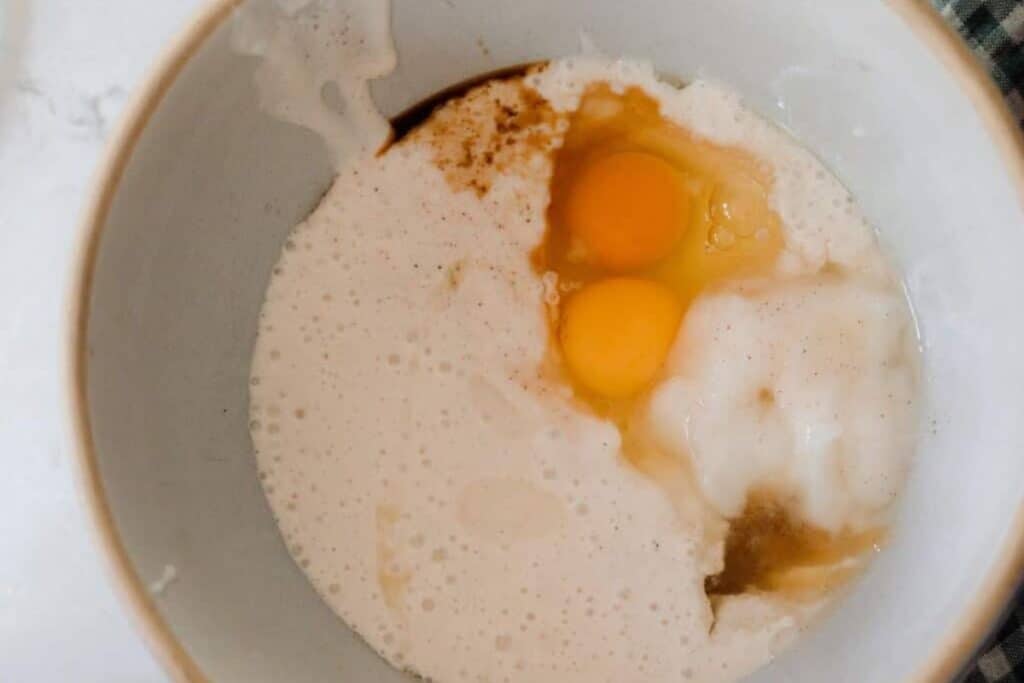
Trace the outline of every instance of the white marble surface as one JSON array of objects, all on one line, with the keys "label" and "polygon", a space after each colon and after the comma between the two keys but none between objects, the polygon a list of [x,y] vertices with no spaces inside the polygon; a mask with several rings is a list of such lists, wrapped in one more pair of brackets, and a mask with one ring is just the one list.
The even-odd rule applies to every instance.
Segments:
[{"label": "white marble surface", "polygon": [[127,613],[114,595],[103,561],[94,547],[75,486],[62,395],[63,334],[69,265],[82,205],[104,143],[130,94],[171,38],[188,20],[203,0],[0,0],[0,241],[0,439],[0,458],[5,466],[0,481],[0,680],[4,683],[155,683],[167,680],[134,632]]}]

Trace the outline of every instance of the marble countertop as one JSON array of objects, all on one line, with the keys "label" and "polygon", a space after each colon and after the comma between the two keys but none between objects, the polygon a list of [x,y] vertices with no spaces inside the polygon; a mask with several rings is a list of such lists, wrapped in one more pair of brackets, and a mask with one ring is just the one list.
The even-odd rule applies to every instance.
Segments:
[{"label": "marble countertop", "polygon": [[187,21],[203,0],[0,0],[0,311],[0,457],[4,466],[0,482],[0,682],[161,683],[168,680],[143,645],[113,590],[80,505],[66,425],[62,385],[65,296],[79,216],[102,148],[128,97],[171,38]]}]

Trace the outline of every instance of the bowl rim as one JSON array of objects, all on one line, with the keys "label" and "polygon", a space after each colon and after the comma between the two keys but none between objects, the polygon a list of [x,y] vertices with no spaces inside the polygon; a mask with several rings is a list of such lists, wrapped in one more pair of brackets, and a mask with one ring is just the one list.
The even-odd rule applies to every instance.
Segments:
[{"label": "bowl rim", "polygon": [[[176,35],[155,65],[148,69],[106,147],[105,155],[91,182],[90,196],[78,230],[78,242],[73,251],[74,270],[66,296],[64,385],[79,495],[89,515],[92,534],[105,559],[109,578],[132,615],[135,626],[151,652],[176,683],[211,683],[159,612],[150,593],[136,571],[119,534],[105,491],[92,436],[87,389],[88,350],[87,337],[94,270],[102,233],[113,201],[138,140],[172,84],[201,46],[244,0],[209,0]],[[1024,208],[1024,137],[997,87],[963,40],[927,0],[883,0],[947,69],[971,103],[997,149]],[[1024,574],[1024,504],[1013,515],[1010,533],[974,602],[961,620],[934,646],[934,652],[905,683],[948,682],[963,672],[1007,610]]]}]

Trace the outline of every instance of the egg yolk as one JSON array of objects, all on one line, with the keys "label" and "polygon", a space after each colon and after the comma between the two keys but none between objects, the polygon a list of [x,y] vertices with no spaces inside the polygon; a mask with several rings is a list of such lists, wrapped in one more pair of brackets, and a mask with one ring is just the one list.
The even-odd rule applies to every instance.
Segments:
[{"label": "egg yolk", "polygon": [[636,394],[648,385],[660,369],[675,337],[682,315],[682,308],[673,292],[665,286],[652,281],[636,278],[617,277],[598,281],[573,294],[566,303],[559,334],[565,361],[574,378],[587,389],[607,398],[623,398]]},{"label": "egg yolk", "polygon": [[672,165],[655,155],[646,152],[628,151],[604,155],[583,165],[568,190],[564,216],[569,231],[580,240],[587,260],[594,265],[614,271],[626,271],[650,265],[665,257],[679,241],[687,222],[687,202],[680,174]]}]

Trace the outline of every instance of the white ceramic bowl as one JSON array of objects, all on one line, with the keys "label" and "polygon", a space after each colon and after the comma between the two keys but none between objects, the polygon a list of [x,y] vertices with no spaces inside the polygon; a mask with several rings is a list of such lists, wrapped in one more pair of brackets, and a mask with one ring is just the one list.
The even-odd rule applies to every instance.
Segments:
[{"label": "white ceramic bowl", "polygon": [[[1021,210],[1024,162],[1015,127],[981,70],[924,1],[782,0],[588,0],[394,0],[393,27],[401,64],[393,75],[373,85],[379,105],[390,115],[450,84],[499,67],[575,52],[582,27],[609,53],[649,58],[666,74],[716,77],[738,88],[754,108],[783,125],[825,160],[851,188],[905,274],[924,338],[929,412],[918,460],[887,549],[837,610],[795,647],[751,680],[855,683],[950,680],[964,664],[1010,598],[1021,564],[1024,421],[1019,414],[1024,375],[1020,297],[1024,289],[1024,227]],[[154,649],[178,681],[242,683],[405,680],[382,662],[327,609],[287,554],[257,481],[247,426],[247,375],[259,304],[286,231],[309,212],[332,179],[325,151],[313,134],[270,119],[259,110],[251,79],[254,62],[230,50],[227,25],[234,1],[220,0],[196,20],[151,77],[114,142],[87,218],[71,328],[72,397],[88,502],[116,575]],[[178,577],[158,596],[146,588],[169,565]]]}]

